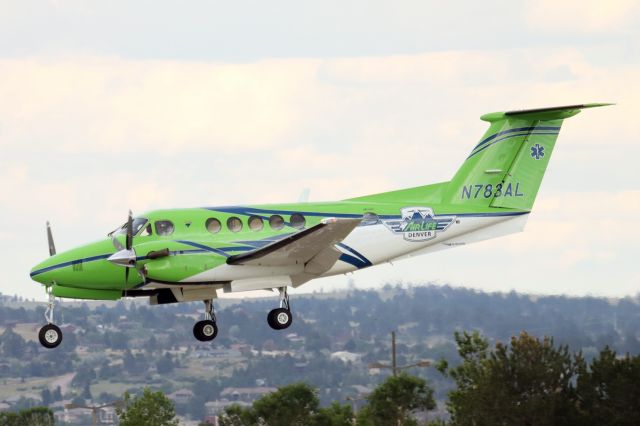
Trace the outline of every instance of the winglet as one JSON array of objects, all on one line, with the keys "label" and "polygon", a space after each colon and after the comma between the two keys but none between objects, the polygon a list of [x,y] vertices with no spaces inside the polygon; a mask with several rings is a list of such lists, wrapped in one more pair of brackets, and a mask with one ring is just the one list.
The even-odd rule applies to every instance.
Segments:
[{"label": "winglet", "polygon": [[483,121],[492,122],[513,117],[514,118],[520,118],[530,120],[546,120],[563,119],[571,117],[577,114],[583,109],[606,106],[615,105],[614,103],[591,103],[587,104],[581,104],[564,106],[540,108],[533,109],[517,110],[502,112],[496,112],[485,114],[480,117]]}]

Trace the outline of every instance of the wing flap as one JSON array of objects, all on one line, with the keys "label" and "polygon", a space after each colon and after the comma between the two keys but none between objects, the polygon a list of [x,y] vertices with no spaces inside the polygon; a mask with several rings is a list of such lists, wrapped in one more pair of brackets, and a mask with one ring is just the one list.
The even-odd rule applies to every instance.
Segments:
[{"label": "wing flap", "polygon": [[227,264],[234,265],[277,266],[285,266],[301,264],[305,264],[325,249],[331,247],[346,238],[361,221],[361,219],[342,219],[330,218],[310,228],[298,232],[285,238],[253,251],[232,256],[227,259]]}]

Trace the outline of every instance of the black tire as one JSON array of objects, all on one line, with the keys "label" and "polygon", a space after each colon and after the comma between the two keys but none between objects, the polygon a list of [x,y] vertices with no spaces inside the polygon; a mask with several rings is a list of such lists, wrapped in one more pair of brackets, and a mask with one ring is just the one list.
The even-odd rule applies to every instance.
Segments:
[{"label": "black tire", "polygon": [[41,328],[38,335],[41,345],[46,348],[51,349],[59,346],[62,340],[62,333],[59,327],[53,324],[47,324]]},{"label": "black tire", "polygon": [[200,333],[199,322],[196,322],[193,327],[193,334],[196,339],[200,341],[203,341],[203,337]]},{"label": "black tire", "polygon": [[200,341],[209,341],[214,340],[218,333],[218,328],[215,322],[211,320],[202,320],[204,321],[199,321],[195,324],[193,329],[193,333],[196,339]]},{"label": "black tire", "polygon": [[270,327],[276,330],[280,330],[288,328],[292,322],[292,315],[290,310],[283,308],[276,308],[269,312],[267,317],[267,321]]},{"label": "black tire", "polygon": [[269,312],[267,316],[267,322],[270,328],[276,330],[278,329],[276,325],[274,323],[274,315],[273,315],[275,310],[273,310]]}]

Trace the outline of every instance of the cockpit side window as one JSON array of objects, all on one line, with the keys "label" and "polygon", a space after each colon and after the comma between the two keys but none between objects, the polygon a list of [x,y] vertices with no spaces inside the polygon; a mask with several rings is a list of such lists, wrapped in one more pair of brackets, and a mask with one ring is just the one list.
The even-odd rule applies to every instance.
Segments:
[{"label": "cockpit side window", "polygon": [[[139,217],[132,220],[132,224],[133,236],[137,235],[144,226],[149,221],[145,218]],[[117,235],[127,235],[127,223],[125,223],[115,230],[109,233],[108,236]]]},{"label": "cockpit side window", "polygon": [[140,235],[141,236],[151,236],[152,234],[152,228],[151,223],[147,223]]},{"label": "cockpit side window", "polygon": [[156,233],[158,236],[162,236],[171,235],[174,231],[174,225],[171,221],[165,220],[155,221],[155,229]]}]

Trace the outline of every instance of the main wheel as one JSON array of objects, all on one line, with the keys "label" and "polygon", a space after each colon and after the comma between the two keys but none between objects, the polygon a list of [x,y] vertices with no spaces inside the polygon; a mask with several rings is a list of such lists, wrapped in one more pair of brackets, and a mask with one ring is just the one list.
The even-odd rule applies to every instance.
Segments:
[{"label": "main wheel", "polygon": [[211,341],[217,336],[218,332],[218,328],[215,322],[210,320],[203,320],[196,323],[193,328],[193,333],[196,339],[200,341]]},{"label": "main wheel", "polygon": [[267,321],[270,327],[276,330],[286,329],[291,325],[292,321],[292,316],[290,310],[283,308],[276,308],[269,312],[267,317]]},{"label": "main wheel", "polygon": [[62,333],[59,327],[53,324],[47,324],[41,328],[38,335],[41,345],[49,349],[57,347],[61,343],[62,339]]}]

